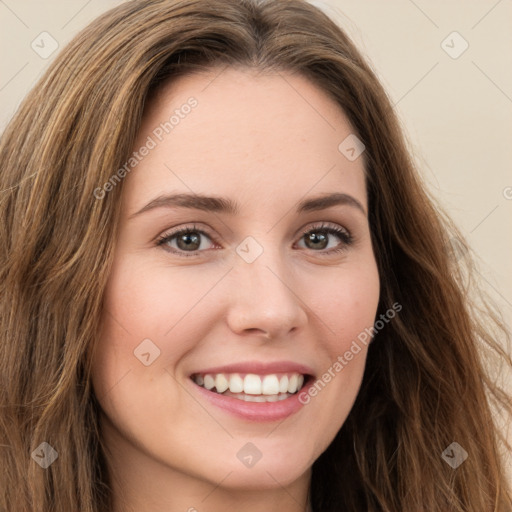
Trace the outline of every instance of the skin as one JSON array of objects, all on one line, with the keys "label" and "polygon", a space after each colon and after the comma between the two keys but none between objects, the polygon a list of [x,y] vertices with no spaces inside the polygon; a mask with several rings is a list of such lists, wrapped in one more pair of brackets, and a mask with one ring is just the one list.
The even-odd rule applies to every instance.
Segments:
[{"label": "skin", "polygon": [[[284,421],[256,422],[240,419],[200,398],[188,376],[194,371],[241,361],[292,361],[310,366],[318,379],[347,350],[360,332],[373,325],[379,298],[379,278],[370,237],[363,157],[349,162],[337,147],[353,130],[343,112],[323,91],[303,77],[282,72],[258,73],[252,70],[227,68],[183,77],[165,85],[148,104],[134,149],[138,150],[157,127],[192,96],[199,102],[124,179],[121,221],[113,268],[105,292],[101,339],[95,351],[93,385],[102,408],[100,420],[114,487],[115,511],[198,511],[293,512],[306,510],[312,464],[327,447],[344,422],[357,396],[364,370],[367,350],[365,346],[310,402]],[[179,207],[153,209],[128,218],[160,194],[173,192],[222,196],[238,203],[237,215]],[[179,227],[193,226],[206,232],[193,256],[180,256],[176,238],[165,246],[157,246],[156,239]],[[334,192],[347,193],[361,203],[364,211],[347,204],[298,214],[294,209],[298,201]],[[306,244],[303,229],[317,233],[322,222],[347,229],[355,240],[348,246],[336,234],[328,234],[327,248]],[[143,339],[150,339],[160,349],[160,356],[146,367],[133,353]],[[254,262],[248,263],[235,252],[238,245],[250,235],[264,251]],[[254,444],[263,456],[252,468],[245,467],[235,455],[248,441]]]}]

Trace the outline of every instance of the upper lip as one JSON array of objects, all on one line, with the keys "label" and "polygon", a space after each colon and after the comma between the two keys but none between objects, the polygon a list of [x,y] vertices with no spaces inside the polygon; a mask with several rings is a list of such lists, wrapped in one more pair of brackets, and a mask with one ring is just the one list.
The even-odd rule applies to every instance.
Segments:
[{"label": "upper lip", "polygon": [[309,366],[289,361],[276,361],[272,362],[250,361],[246,361],[246,362],[234,363],[226,365],[207,368],[193,372],[192,375],[198,374],[239,373],[248,373],[262,375],[277,373],[297,373],[305,375],[314,375],[313,371]]}]

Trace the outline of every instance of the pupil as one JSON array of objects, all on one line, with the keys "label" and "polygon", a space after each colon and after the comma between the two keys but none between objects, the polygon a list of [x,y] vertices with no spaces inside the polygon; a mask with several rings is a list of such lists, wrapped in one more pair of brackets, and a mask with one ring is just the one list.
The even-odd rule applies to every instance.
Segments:
[{"label": "pupil", "polygon": [[[314,232],[307,235],[306,241],[306,245],[311,248],[317,248],[324,249],[327,245],[327,237],[325,233],[323,232]],[[308,242],[311,242],[313,245],[313,247],[308,246]],[[314,245],[319,243],[321,245]]]},{"label": "pupil", "polygon": [[197,233],[187,233],[182,235],[177,239],[177,244],[180,249],[191,250],[195,250],[199,248],[200,242],[199,237]]}]

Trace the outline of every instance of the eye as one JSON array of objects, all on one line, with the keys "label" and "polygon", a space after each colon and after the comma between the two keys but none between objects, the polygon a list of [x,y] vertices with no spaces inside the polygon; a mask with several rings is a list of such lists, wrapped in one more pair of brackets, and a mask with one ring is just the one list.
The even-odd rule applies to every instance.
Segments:
[{"label": "eye", "polygon": [[[340,226],[322,223],[321,225],[311,227],[303,231],[298,243],[299,247],[308,249],[327,255],[345,250],[353,243],[353,239],[349,231]],[[199,253],[209,249],[214,245],[214,240],[209,234],[193,225],[184,227],[163,235],[156,241],[156,245],[167,251],[184,257],[197,256]],[[305,245],[300,245],[302,241]]]},{"label": "eye", "polygon": [[[162,246],[163,249],[170,252],[177,253],[181,256],[195,256],[197,251],[205,251],[212,243],[212,239],[206,232],[193,226],[188,226],[163,235],[156,242],[157,246]],[[209,244],[206,240],[210,240]],[[183,254],[187,252],[191,254]]]},{"label": "eye", "polygon": [[[328,254],[335,253],[344,250],[353,243],[353,239],[348,230],[337,225],[326,224],[322,224],[303,231],[299,243],[303,241],[305,248],[310,249],[316,252],[321,251]],[[336,237],[338,240],[336,243]]]}]

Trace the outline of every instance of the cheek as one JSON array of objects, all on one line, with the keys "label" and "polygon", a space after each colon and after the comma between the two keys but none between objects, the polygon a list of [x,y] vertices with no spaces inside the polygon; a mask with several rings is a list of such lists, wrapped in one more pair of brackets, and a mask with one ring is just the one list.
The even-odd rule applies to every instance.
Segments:
[{"label": "cheek", "polygon": [[[198,270],[192,274],[184,267],[169,268],[161,264],[141,264],[137,258],[125,255],[121,261],[116,262],[106,288],[103,303],[102,328],[94,357],[94,378],[99,394],[111,388],[129,372],[144,379],[149,374],[173,367],[175,362],[193,346],[190,340],[199,339],[204,335],[204,322],[198,322],[198,312],[203,311],[205,302],[200,300],[214,287],[219,278],[219,272],[205,272]],[[151,361],[151,372],[145,371],[149,368],[144,365],[144,359]]]},{"label": "cheek", "polygon": [[367,329],[373,326],[378,306],[380,291],[380,284],[378,272],[373,256],[372,256],[341,268],[334,274],[323,279],[317,280],[316,293],[311,297],[315,308],[311,307],[324,325],[324,329],[330,333],[328,346],[332,356],[337,355],[347,350],[353,340]]},{"label": "cheek", "polygon": [[323,352],[323,366],[313,386],[303,397],[303,403],[307,403],[316,408],[315,412],[319,425],[324,425],[326,435],[323,439],[331,439],[344,422],[350,411],[359,391],[365,369],[366,357],[378,306],[380,287],[378,272],[374,261],[371,257],[366,262],[362,258],[359,263],[341,268],[329,279],[317,280],[317,285],[323,283],[311,297],[314,302],[318,328],[323,334],[318,353]]},{"label": "cheek", "polygon": [[124,337],[129,333],[140,338],[153,337],[160,340],[169,336],[177,327],[181,328],[200,302],[202,297],[216,284],[219,272],[209,272],[198,269],[192,273],[187,267],[170,267],[161,262],[139,262],[137,258],[124,257],[114,269],[105,292],[104,307],[110,315],[110,320],[116,322],[124,331]]}]

